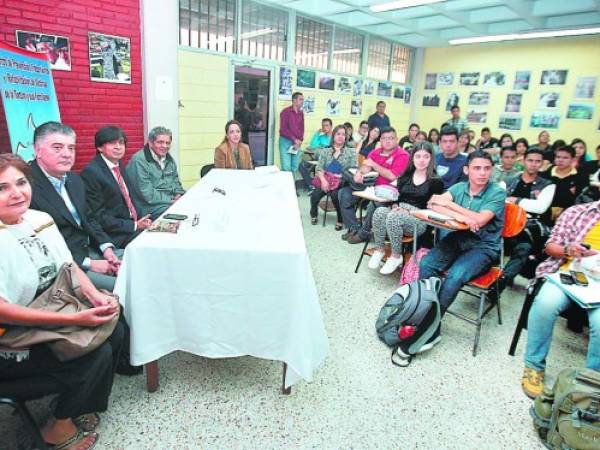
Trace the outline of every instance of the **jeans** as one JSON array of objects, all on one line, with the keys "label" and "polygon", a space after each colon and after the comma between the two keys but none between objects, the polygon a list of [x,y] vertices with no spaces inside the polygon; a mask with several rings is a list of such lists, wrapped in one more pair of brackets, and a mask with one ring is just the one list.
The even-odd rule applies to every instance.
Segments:
[{"label": "jeans", "polygon": [[[311,188],[312,184],[313,176],[311,175],[311,171],[314,166],[306,161],[303,161],[299,163],[298,169],[303,179],[305,186],[305,187],[308,191]],[[336,192],[336,197],[337,195],[337,190]],[[337,197],[336,200],[337,202]]]},{"label": "jeans", "polygon": [[521,238],[519,234],[514,242],[506,242],[507,254],[510,254],[510,258],[506,265],[503,273],[504,281],[502,289],[507,285],[512,285],[515,278],[525,266],[528,260],[530,255],[532,255],[534,250],[533,246],[527,237]]},{"label": "jeans", "polygon": [[444,237],[422,260],[420,264],[420,278],[424,279],[433,276],[444,278],[443,274],[446,269],[447,273],[443,282],[438,296],[443,315],[455,299],[462,286],[478,276],[486,272],[498,257],[498,252],[487,248],[481,248],[481,241],[469,232],[452,232]]},{"label": "jeans", "polygon": [[293,145],[292,141],[281,136],[280,135],[279,140],[280,161],[281,169],[284,171],[288,171],[295,172],[298,168],[301,154],[299,150],[296,154],[289,154],[288,152],[289,148]]},{"label": "jeans", "polygon": [[[561,289],[550,282],[545,282],[533,302],[528,319],[528,337],[524,360],[526,367],[539,371],[545,370],[546,358],[550,348],[554,324],[558,316],[570,306],[571,301]],[[600,308],[587,309],[589,321],[589,339],[587,359],[587,367],[599,371],[600,367]]]},{"label": "jeans", "polygon": [[364,214],[362,224],[356,218],[355,206],[359,202],[359,198],[353,195],[352,187],[346,186],[339,190],[339,202],[344,226],[350,231],[358,233],[364,239],[368,238],[371,230],[373,214],[378,207],[383,205],[373,202],[369,202],[365,215]]}]

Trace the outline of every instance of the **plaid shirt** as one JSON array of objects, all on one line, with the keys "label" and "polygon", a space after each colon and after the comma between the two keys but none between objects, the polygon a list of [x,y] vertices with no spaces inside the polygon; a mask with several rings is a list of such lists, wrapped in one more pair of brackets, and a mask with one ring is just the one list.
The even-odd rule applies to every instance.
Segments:
[{"label": "plaid shirt", "polygon": [[[556,244],[562,246],[569,244],[582,242],[591,229],[600,221],[600,201],[577,205],[569,208],[562,213],[552,231],[551,235],[546,244]],[[548,257],[545,261],[540,264],[536,270],[536,278],[541,278],[544,274],[556,272],[567,260],[563,258]]]}]

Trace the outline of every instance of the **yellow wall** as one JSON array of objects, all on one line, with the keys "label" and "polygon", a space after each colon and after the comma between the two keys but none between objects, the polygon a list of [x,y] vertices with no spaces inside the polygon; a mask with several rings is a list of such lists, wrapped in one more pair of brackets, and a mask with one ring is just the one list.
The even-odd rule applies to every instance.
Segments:
[{"label": "yellow wall", "polygon": [[[568,142],[575,137],[585,139],[589,153],[595,157],[594,149],[600,142],[600,134],[596,131],[599,125],[600,115],[600,37],[573,39],[556,39],[532,42],[511,43],[491,45],[471,45],[449,48],[425,49],[420,91],[415,99],[417,123],[428,129],[434,127],[438,128],[450,115],[445,109],[447,97],[450,92],[459,93],[462,115],[465,119],[469,108],[478,108],[468,105],[469,93],[473,91],[488,91],[490,95],[490,103],[487,107],[488,115],[486,124],[470,124],[471,128],[479,132],[483,126],[488,126],[496,137],[505,132],[511,133],[514,138],[525,137],[532,143],[536,142],[541,128],[529,128],[531,113],[538,110],[538,104],[540,93],[552,91],[560,93],[559,105],[557,109],[560,114],[559,129],[550,130],[551,140],[562,138]],[[507,93],[523,93],[520,115],[523,119],[522,129],[518,132],[498,129],[499,115],[504,112]],[[596,103],[596,108],[592,121],[583,121],[566,119],[568,103]],[[578,76],[594,76],[598,77],[594,99],[573,99]],[[426,73],[454,72],[454,85],[433,90],[423,90]],[[566,85],[540,85],[541,71],[554,69],[569,69]],[[484,74],[491,71],[503,71],[506,75],[506,85],[499,87],[482,86]],[[529,90],[512,90],[516,70],[532,71]],[[458,86],[460,72],[481,72],[479,86]],[[423,96],[437,94],[440,98],[440,107],[422,107]]]}]

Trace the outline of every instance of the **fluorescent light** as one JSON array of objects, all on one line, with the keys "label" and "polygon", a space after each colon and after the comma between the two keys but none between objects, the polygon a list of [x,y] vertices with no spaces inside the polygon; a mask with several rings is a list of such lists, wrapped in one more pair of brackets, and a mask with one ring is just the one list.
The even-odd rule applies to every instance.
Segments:
[{"label": "fluorescent light", "polygon": [[455,39],[448,41],[450,45],[458,45],[478,43],[498,42],[505,41],[520,40],[535,39],[555,37],[575,36],[596,34],[600,34],[600,28],[585,28],[583,29],[557,30],[553,31],[548,31],[525,33],[518,33],[499,35],[479,36],[479,37]]},{"label": "fluorescent light", "polygon": [[444,2],[447,0],[398,0],[396,1],[370,6],[371,11],[376,12],[381,12],[401,9],[430,4]]}]

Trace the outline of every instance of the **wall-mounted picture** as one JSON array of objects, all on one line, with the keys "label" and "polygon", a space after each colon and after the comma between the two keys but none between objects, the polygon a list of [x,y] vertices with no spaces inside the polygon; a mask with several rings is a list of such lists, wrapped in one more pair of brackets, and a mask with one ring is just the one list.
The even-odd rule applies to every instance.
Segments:
[{"label": "wall-mounted picture", "polygon": [[559,113],[555,112],[541,111],[537,111],[532,113],[529,126],[532,128],[538,128],[557,129],[559,125],[560,117]]},{"label": "wall-mounted picture", "polygon": [[568,70],[544,70],[541,75],[540,84],[545,85],[566,85],[566,79],[568,74]]},{"label": "wall-mounted picture", "polygon": [[131,84],[131,47],[129,38],[107,35],[88,31],[90,72],[92,81]]},{"label": "wall-mounted picture", "polygon": [[480,74],[480,72],[462,72],[464,73],[460,73],[460,75],[459,84],[465,86],[475,86],[479,84]]},{"label": "wall-mounted picture", "polygon": [[328,75],[321,74],[319,80],[319,89],[328,90],[335,90],[335,77]]},{"label": "wall-mounted picture", "polygon": [[459,95],[453,92],[448,94],[445,110],[450,111],[453,106],[459,105]]},{"label": "wall-mounted picture", "polygon": [[315,88],[316,84],[316,72],[308,70],[298,69],[297,72],[297,87],[302,88]]},{"label": "wall-mounted picture", "polygon": [[491,87],[504,86],[506,82],[506,76],[504,72],[489,72],[484,75],[484,80],[483,85]]},{"label": "wall-mounted picture", "polygon": [[423,97],[422,105],[425,107],[439,107],[440,102],[440,98],[437,94],[429,96],[427,95]]},{"label": "wall-mounted picture", "polygon": [[454,74],[451,72],[441,72],[443,73],[438,73],[437,81],[438,87],[451,86],[454,84]]},{"label": "wall-mounted picture", "polygon": [[574,98],[581,99],[590,99],[594,97],[597,79],[597,77],[578,77],[576,86],[575,91]]},{"label": "wall-mounted picture", "polygon": [[306,96],[305,95],[304,100],[302,107],[302,111],[307,115],[313,114],[315,111],[315,97],[313,96]]},{"label": "wall-mounted picture", "polygon": [[354,80],[353,91],[353,95],[354,97],[358,97],[361,96],[362,92],[362,85],[363,83],[361,79],[356,79]]},{"label": "wall-mounted picture", "polygon": [[338,90],[342,93],[350,93],[352,90],[352,85],[349,78],[347,77],[340,77],[338,81]]},{"label": "wall-mounted picture", "polygon": [[499,123],[498,128],[506,130],[521,130],[522,126],[522,116],[508,115],[503,115],[501,114],[499,118]]},{"label": "wall-mounted picture", "polygon": [[435,73],[427,73],[426,76],[425,81],[425,85],[424,89],[431,90],[436,89],[437,74]]},{"label": "wall-mounted picture", "polygon": [[336,116],[340,114],[340,100],[338,99],[331,99],[331,98],[327,100],[325,110],[325,115],[328,116]]},{"label": "wall-mounted picture", "polygon": [[487,111],[483,110],[478,110],[472,109],[468,111],[467,110],[467,114],[466,118],[467,122],[472,123],[486,123],[487,119]]},{"label": "wall-mounted picture", "polygon": [[291,100],[292,96],[292,73],[290,68],[284,67],[280,67],[279,76],[279,98],[285,100]]},{"label": "wall-mounted picture", "polygon": [[362,115],[362,100],[352,100],[351,103],[351,115],[358,115],[358,116]]},{"label": "wall-mounted picture", "polygon": [[18,47],[32,52],[41,53],[45,53],[52,69],[53,70],[71,71],[71,59],[69,39],[67,37],[16,30],[16,42]]},{"label": "wall-mounted picture", "polygon": [[595,108],[594,104],[590,103],[569,103],[566,117],[567,119],[586,120],[592,120]]},{"label": "wall-mounted picture", "polygon": [[516,71],[515,76],[513,87],[514,90],[528,90],[529,88],[531,76],[531,71]]},{"label": "wall-mounted picture", "polygon": [[406,104],[410,104],[411,101],[412,89],[411,87],[405,87],[404,90],[404,103]]},{"label": "wall-mounted picture", "polygon": [[367,95],[374,95],[375,87],[375,85],[373,81],[365,81],[364,84],[364,94]]},{"label": "wall-mounted picture", "polygon": [[539,108],[557,108],[559,104],[560,94],[556,92],[547,92],[540,94],[538,105]]},{"label": "wall-mounted picture", "polygon": [[507,94],[507,96],[505,108],[505,112],[514,113],[520,112],[522,100],[522,94]]},{"label": "wall-mounted picture", "polygon": [[471,92],[469,95],[469,105],[488,105],[489,103],[489,92]]},{"label": "wall-mounted picture", "polygon": [[381,97],[391,97],[392,95],[392,84],[388,82],[379,82],[378,85],[377,91],[377,95]]},{"label": "wall-mounted picture", "polygon": [[393,97],[397,99],[403,99],[404,95],[404,88],[400,86],[396,86],[394,89],[393,93]]}]

